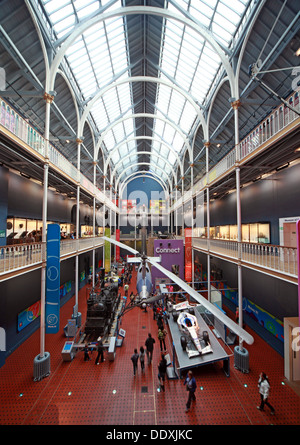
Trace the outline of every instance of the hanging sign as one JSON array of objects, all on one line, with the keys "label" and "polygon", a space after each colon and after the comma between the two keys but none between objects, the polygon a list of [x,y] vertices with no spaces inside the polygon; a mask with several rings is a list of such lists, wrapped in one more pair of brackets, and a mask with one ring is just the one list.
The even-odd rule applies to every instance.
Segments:
[{"label": "hanging sign", "polygon": [[45,319],[45,333],[57,333],[59,330],[60,298],[60,226],[57,224],[48,224],[47,229],[47,248],[46,281],[46,296]]},{"label": "hanging sign", "polygon": [[192,280],[192,229],[186,227],[185,232],[185,281],[187,282],[191,282]]},{"label": "hanging sign", "polygon": [[[104,254],[105,262],[105,271],[108,273],[110,271],[111,267],[111,247],[110,242],[106,241],[105,240],[104,249],[105,256]],[[110,238],[110,228],[105,228],[105,236],[109,238]]]},{"label": "hanging sign", "polygon": [[[116,257],[115,260],[117,262],[121,261],[120,260],[120,248],[119,246],[115,246]],[[120,241],[120,229],[116,229],[116,241]]]},{"label": "hanging sign", "polygon": [[298,273],[298,309],[299,323],[299,327],[300,325],[300,221],[299,219],[296,223],[297,241],[297,255]]}]

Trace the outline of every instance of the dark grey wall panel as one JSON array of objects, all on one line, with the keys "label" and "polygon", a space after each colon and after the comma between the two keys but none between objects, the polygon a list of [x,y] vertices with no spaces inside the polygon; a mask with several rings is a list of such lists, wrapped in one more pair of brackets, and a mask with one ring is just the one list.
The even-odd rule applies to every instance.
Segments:
[{"label": "dark grey wall panel", "polygon": [[[258,181],[246,187],[241,189],[241,211],[242,223],[261,222],[271,222],[271,244],[279,245],[279,218],[296,216],[300,216],[300,164],[282,170],[263,180]],[[211,226],[225,225],[230,224],[236,224],[237,220],[236,201],[236,193],[234,192],[221,200],[211,203],[210,208],[210,222]]]}]

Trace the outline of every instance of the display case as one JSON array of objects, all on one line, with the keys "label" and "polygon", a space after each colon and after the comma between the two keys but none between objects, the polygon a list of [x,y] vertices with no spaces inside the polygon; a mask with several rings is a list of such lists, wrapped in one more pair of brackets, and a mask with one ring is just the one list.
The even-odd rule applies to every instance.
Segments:
[{"label": "display case", "polygon": [[[242,224],[242,242],[257,243],[270,243],[270,223],[260,222],[254,223]],[[238,239],[238,225],[225,225],[221,226],[210,227],[210,238],[215,239],[237,241]],[[195,237],[206,237],[207,229],[202,227],[203,228],[194,228],[193,232]]]}]

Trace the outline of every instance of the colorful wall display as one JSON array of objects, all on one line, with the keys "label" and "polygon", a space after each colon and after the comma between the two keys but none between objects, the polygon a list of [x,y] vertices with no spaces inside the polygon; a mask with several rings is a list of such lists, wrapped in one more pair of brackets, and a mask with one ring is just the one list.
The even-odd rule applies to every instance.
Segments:
[{"label": "colorful wall display", "polygon": [[[261,326],[268,330],[272,334],[278,339],[283,342],[284,340],[284,327],[283,322],[272,315],[251,301],[246,298],[243,298],[243,309],[244,313]],[[218,289],[221,290],[223,295],[237,306],[238,306],[238,295],[236,291],[231,289],[225,284],[221,282],[218,286]]]},{"label": "colorful wall display", "polygon": [[18,322],[17,320],[18,325],[17,328],[19,332],[27,326],[38,317],[40,316],[41,310],[41,306],[40,301],[38,301],[23,311],[19,314],[18,315]]},{"label": "colorful wall display", "polygon": [[71,280],[67,282],[60,286],[60,298],[64,297],[67,293],[71,292],[71,289],[72,285]]}]

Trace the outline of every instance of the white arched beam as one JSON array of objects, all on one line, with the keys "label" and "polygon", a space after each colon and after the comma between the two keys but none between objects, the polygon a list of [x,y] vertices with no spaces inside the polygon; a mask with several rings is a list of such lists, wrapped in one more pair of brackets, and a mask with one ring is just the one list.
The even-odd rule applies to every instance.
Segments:
[{"label": "white arched beam", "polygon": [[[116,184],[116,188],[117,188],[123,174],[127,172],[126,171],[134,166],[147,165],[151,166],[149,162],[137,162],[133,164],[132,164],[124,169],[121,173],[117,179]],[[161,168],[159,166],[155,167],[164,173],[166,172]],[[171,189],[171,182],[169,178],[167,177],[168,182]],[[135,172],[138,173],[139,173],[139,171]],[[150,173],[152,173],[151,171]]]},{"label": "white arched beam", "polygon": [[168,190],[166,187],[165,183],[161,180],[160,176],[152,172],[151,172],[144,170],[145,171],[141,171],[135,172],[128,176],[120,186],[120,191],[119,196],[121,197],[123,194],[125,188],[128,184],[130,182],[138,178],[145,178],[152,179],[158,183],[162,188],[166,196],[170,195],[169,194]]},{"label": "white arched beam", "polygon": [[[182,167],[180,158],[178,154],[173,148],[172,146],[164,141],[160,138],[153,137],[149,136],[136,136],[125,140],[121,142],[112,149],[109,154],[106,160],[104,168],[104,174],[106,174],[106,169],[107,169],[112,156],[114,152],[115,151],[123,145],[133,140],[147,140],[156,141],[163,145],[164,145],[173,153],[176,158],[178,162],[178,165],[180,165],[180,169]],[[155,152],[151,152],[151,154],[155,155]],[[135,153],[138,154],[139,152]]]},{"label": "white arched beam", "polygon": [[[111,174],[112,178],[115,176],[118,166],[121,163],[126,159],[127,159],[133,156],[137,156],[147,154],[151,155],[163,160],[164,162],[170,166],[173,176],[174,178],[175,176],[175,172],[174,172],[172,164],[171,164],[163,157],[157,153],[150,151],[139,151],[135,153],[130,153],[120,159],[115,165],[114,169]],[[160,166],[155,166],[155,168],[158,167]]]},{"label": "white arched beam", "polygon": [[[162,84],[171,88],[175,90],[180,94],[182,94],[191,104],[194,108],[204,129],[204,134],[206,131],[206,123],[203,115],[201,110],[194,100],[192,99],[190,95],[183,90],[178,87],[171,82],[167,80],[159,79],[155,77],[147,76],[138,76],[134,77],[129,77],[124,79],[120,79],[111,83],[105,87],[99,90],[95,96],[89,101],[84,110],[79,124],[79,133],[87,117],[95,103],[109,90],[118,86],[126,83],[143,82],[155,83]],[[192,155],[190,148],[189,151],[190,159]],[[167,120],[168,124],[171,122]],[[154,115],[156,120],[156,115]]]},{"label": "white arched beam", "polygon": [[[116,17],[137,14],[154,15],[168,19],[178,21],[189,27],[202,36],[205,40],[209,42],[212,47],[218,55],[227,73],[231,88],[231,93],[234,98],[235,94],[235,88],[236,86],[234,72],[227,55],[225,54],[223,49],[215,39],[211,31],[206,28],[206,27],[196,23],[184,16],[176,13],[167,9],[143,6],[133,6],[131,7],[121,7],[114,10],[101,13],[78,25],[61,46],[56,55],[51,66],[50,73],[50,78],[49,89],[53,88],[57,71],[59,66],[69,47],[72,45],[79,35],[83,34],[87,29],[99,22]],[[207,128],[204,118],[196,103],[187,95],[187,100],[192,101],[193,105],[196,106],[197,113],[203,126],[204,135],[205,139],[208,139]],[[170,83],[171,87],[183,94],[183,90]],[[112,85],[117,86],[114,82]],[[92,99],[91,104],[92,104],[94,99]]]}]

